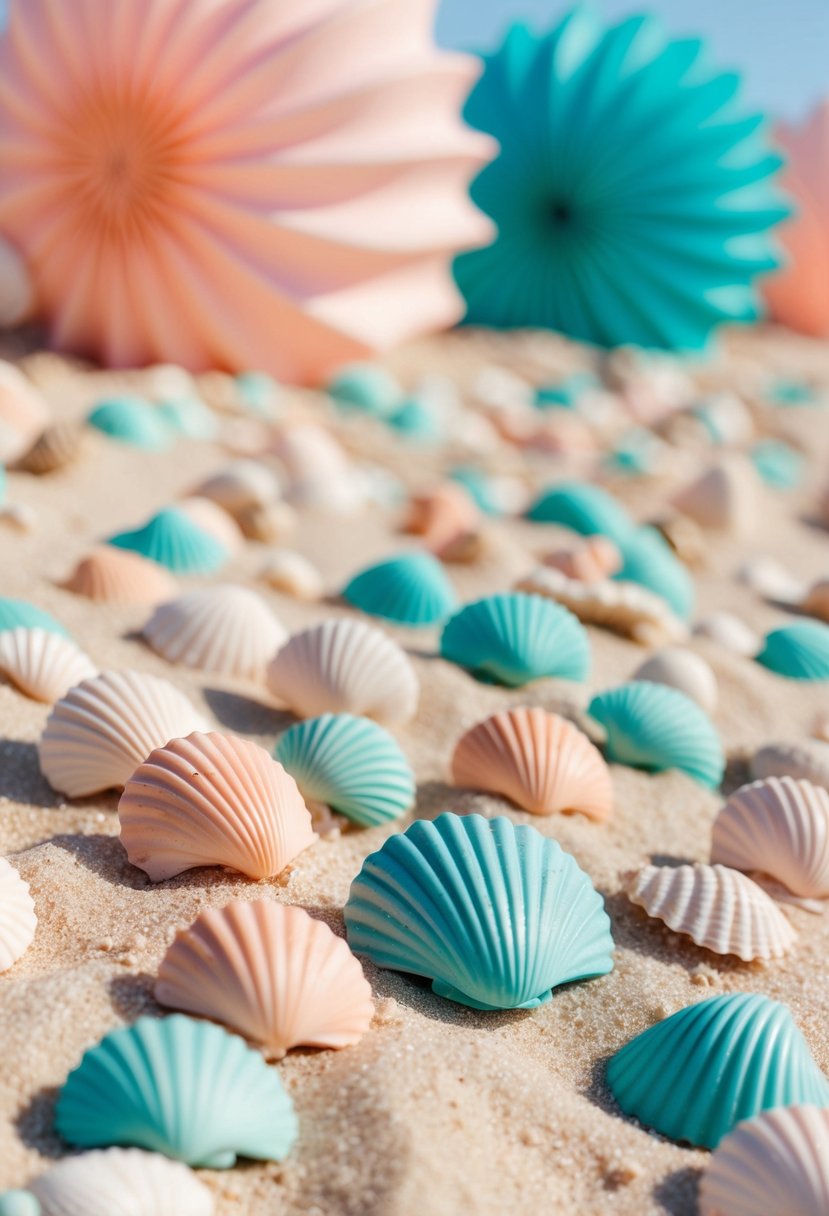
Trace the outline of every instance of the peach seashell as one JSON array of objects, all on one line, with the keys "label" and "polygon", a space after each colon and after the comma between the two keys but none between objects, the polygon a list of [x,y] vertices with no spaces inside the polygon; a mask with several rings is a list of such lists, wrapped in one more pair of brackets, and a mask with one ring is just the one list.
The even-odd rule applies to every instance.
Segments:
[{"label": "peach seashell", "polygon": [[654,527],[661,534],[680,561],[689,566],[701,566],[704,562],[708,547],[708,542],[701,527],[687,516],[672,512],[665,512],[650,521],[650,526]]},{"label": "peach seashell", "polygon": [[769,744],[757,750],[751,760],[750,768],[752,777],[759,780],[775,776],[790,776],[797,780],[806,780],[825,789],[829,789],[829,743],[816,740],[805,740],[798,742],[783,742]]},{"label": "peach seashell", "polygon": [[39,628],[18,627],[0,632],[0,672],[26,695],[35,700],[52,703],[64,696],[70,688],[84,680],[97,674],[97,669],[87,655],[82,652],[72,640],[53,631]]},{"label": "peach seashell", "polygon": [[672,613],[662,598],[635,583],[607,580],[588,583],[569,578],[558,569],[541,566],[515,584],[517,590],[541,595],[554,600],[570,610],[585,624],[597,625],[629,637],[644,645],[658,645],[685,639],[687,632],[684,623]]},{"label": "peach seashell", "polygon": [[597,535],[586,539],[583,543],[571,548],[556,550],[544,556],[542,560],[544,565],[558,570],[569,579],[584,582],[596,582],[610,577],[621,569],[622,561],[618,548],[609,538]]},{"label": "peach seashell", "polygon": [[410,661],[401,647],[379,629],[365,622],[347,619],[330,619],[292,636],[268,666],[267,683],[272,694],[300,717],[313,717],[327,712],[363,715],[384,723],[403,723],[415,716],[419,695],[419,682]]},{"label": "peach seashell", "polygon": [[814,583],[803,596],[799,604],[800,610],[829,624],[829,579],[823,579]]},{"label": "peach seashell", "polygon": [[27,451],[50,422],[50,414],[45,401],[36,388],[10,363],[0,360],[0,463],[11,464]]},{"label": "peach seashell", "polygon": [[262,680],[268,663],[287,638],[287,633],[265,602],[254,592],[238,586],[218,585],[190,591],[176,599],[159,605],[144,627],[143,634],[153,649],[169,661],[206,671]]},{"label": "peach seashell", "polygon": [[758,477],[751,463],[743,456],[735,454],[723,457],[675,495],[672,505],[704,528],[729,531],[739,534],[746,534],[754,528],[760,517],[759,508]]},{"label": "peach seashell", "polygon": [[677,689],[696,702],[710,715],[716,708],[718,700],[718,689],[716,677],[708,663],[693,651],[677,647],[662,650],[648,659],[636,669],[631,679],[638,681],[649,681],[666,685]]},{"label": "peach seashell", "polygon": [[591,741],[566,719],[537,707],[514,709],[497,713],[467,731],[457,743],[452,759],[452,780],[455,785],[504,795],[523,809],[538,815],[578,811],[599,822],[609,819],[613,806],[613,790],[608,767]]},{"label": "peach seashell", "polygon": [[825,742],[829,742],[829,713],[819,713],[815,718],[811,730],[811,734],[813,738]]},{"label": "peach seashell", "polygon": [[192,496],[179,501],[176,505],[179,510],[216,540],[230,553],[236,553],[243,547],[244,537],[238,524],[228,512],[206,497]]},{"label": "peach seashell", "polygon": [[40,475],[45,475],[70,465],[79,455],[83,446],[84,432],[80,426],[67,422],[56,422],[47,426],[28,449],[14,463],[14,470]]},{"label": "peach seashell", "polygon": [[438,556],[442,556],[442,551],[458,542],[462,538],[477,531],[481,523],[481,514],[470,494],[461,485],[451,482],[445,482],[422,494],[414,496],[410,501],[402,526],[404,531],[421,537],[424,545]]},{"label": "peach seashell", "polygon": [[673,931],[688,936],[699,946],[721,955],[735,955],[743,961],[781,958],[796,940],[796,934],[788,920],[762,888],[745,875],[726,866],[697,864],[676,867],[650,865],[641,870],[628,891],[631,901],[644,908],[648,915],[662,921]]},{"label": "peach seashell", "polygon": [[719,812],[712,827],[711,860],[743,871],[764,873],[776,880],[797,896],[820,899],[829,897],[829,791],[808,781],[785,776],[768,778],[742,786],[733,794]]},{"label": "peach seashell", "polygon": [[299,600],[314,601],[322,597],[324,590],[322,577],[314,565],[300,553],[285,549],[272,551],[260,575],[263,581],[275,590]]},{"label": "peach seashell", "polygon": [[266,751],[250,741],[227,735],[195,732],[154,750],[127,781],[118,806],[122,843],[132,864],[144,870],[153,882],[165,880],[193,868],[212,865],[225,866],[257,880],[275,876],[317,838],[311,826],[311,817],[293,778]]},{"label": "peach seashell", "polygon": [[68,579],[61,584],[65,589],[95,601],[119,604],[155,604],[174,596],[176,589],[175,579],[164,567],[133,552],[104,544],[81,559]]},{"label": "peach seashell", "polygon": [[6,971],[21,958],[33,940],[37,924],[34,902],[29,892],[29,886],[14,867],[4,858],[0,857],[0,972]]},{"label": "peach seashell", "polygon": [[153,995],[160,1004],[215,1020],[263,1047],[268,1058],[282,1058],[291,1047],[343,1048],[356,1043],[369,1028],[374,1012],[371,990],[359,963],[343,939],[335,935],[324,922],[314,919],[303,908],[287,907],[267,898],[203,910],[189,929],[179,931],[161,963]]},{"label": "peach seashell", "polygon": [[34,289],[29,272],[21,256],[10,242],[0,236],[0,330],[13,327],[21,323],[30,313],[34,304]]},{"label": "peach seashell", "polygon": [[277,501],[263,506],[256,505],[245,508],[238,515],[238,524],[243,534],[247,539],[269,544],[279,542],[295,530],[297,522],[296,511],[287,502]]},{"label": "peach seashell", "polygon": [[83,797],[106,789],[122,787],[136,767],[152,750],[177,737],[195,730],[208,729],[207,723],[182,693],[164,679],[130,670],[122,672],[106,671],[75,686],[54,707],[46,723],[38,748],[41,770],[52,787],[72,797]]},{"label": "peach seashell", "polygon": [[746,624],[739,618],[728,612],[720,611],[712,614],[695,624],[693,631],[694,635],[707,638],[734,654],[746,657],[752,657],[758,653],[762,644],[761,638]]},{"label": "peach seashell", "polygon": [[254,507],[266,507],[280,498],[280,486],[276,474],[265,465],[257,461],[241,459],[233,462],[206,479],[193,492],[196,496],[209,499],[237,519],[242,512]]}]

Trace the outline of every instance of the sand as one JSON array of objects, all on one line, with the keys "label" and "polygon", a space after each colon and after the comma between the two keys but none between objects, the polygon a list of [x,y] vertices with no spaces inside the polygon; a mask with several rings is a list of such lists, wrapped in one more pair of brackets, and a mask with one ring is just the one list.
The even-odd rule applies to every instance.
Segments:
[{"label": "sand", "polygon": [[[606,899],[617,948],[615,970],[605,978],[558,991],[548,1005],[530,1013],[482,1014],[433,996],[425,983],[365,965],[376,998],[376,1021],[359,1045],[340,1052],[294,1051],[277,1067],[299,1110],[299,1144],[284,1163],[201,1173],[216,1195],[218,1216],[494,1216],[541,1207],[552,1214],[692,1213],[706,1153],[670,1143],[620,1115],[603,1082],[604,1061],[634,1034],[689,1003],[723,991],[757,991],[788,1003],[820,1066],[829,1073],[829,918],[786,909],[801,937],[789,958],[761,967],[711,955],[649,920],[622,893],[623,875],[651,859],[707,860],[710,823],[722,799],[679,774],[649,775],[614,765],[615,817],[604,826],[576,817],[531,818],[495,798],[453,790],[447,783],[447,761],[460,731],[498,707],[529,703],[577,711],[593,692],[628,677],[646,653],[631,642],[592,628],[593,674],[585,688],[543,680],[521,691],[486,687],[435,657],[436,631],[392,631],[408,647],[423,687],[418,719],[396,733],[417,771],[419,818],[450,808],[527,821],[574,854]],[[305,907],[342,934],[342,908],[360,861],[398,827],[346,831],[302,853],[287,879],[259,883],[204,869],[155,886],[129,864],[119,842],[115,793],[69,803],[49,788],[39,771],[35,745],[49,711],[3,683],[0,687],[0,848],[30,883],[40,921],[33,947],[0,981],[0,1187],[21,1186],[68,1150],[51,1130],[55,1092],[87,1047],[110,1029],[158,1009],[150,995],[156,968],[174,932],[205,906],[264,896]],[[46,478],[11,473],[8,496],[37,510],[37,524],[27,535],[0,527],[3,594],[24,596],[54,612],[101,667],[129,667],[171,678],[223,729],[244,734],[269,748],[291,717],[271,705],[263,688],[168,665],[136,637],[148,611],[90,604],[55,585],[93,542],[119,528],[135,525],[228,459],[217,444],[181,442],[172,452],[147,456],[91,434],[82,460]],[[763,631],[788,617],[737,582],[734,571],[751,552],[779,558],[800,579],[829,575],[826,534],[804,522],[829,468],[826,412],[796,408],[761,412],[762,426],[788,434],[810,452],[809,476],[797,492],[766,491],[751,538],[711,538],[696,574],[700,614],[724,606]],[[824,686],[791,684],[707,641],[693,640],[718,675],[721,702],[714,717],[729,756],[725,792],[744,782],[752,749],[773,739],[805,737],[818,711],[829,709]],[[494,337],[470,333],[441,337],[399,353],[393,363],[406,380],[430,370],[448,372],[465,384],[486,361],[539,377],[587,358],[550,336]],[[288,543],[314,560],[332,593],[364,562],[401,547],[398,510],[374,507],[354,517],[303,510]],[[752,397],[766,372],[811,376],[829,389],[829,355],[824,347],[779,334],[734,336],[718,359],[694,372],[701,386],[736,386]],[[505,589],[533,564],[531,554],[568,538],[562,530],[514,521],[493,524],[484,561],[449,571],[462,597]],[[460,453],[422,453],[403,445],[377,423],[333,422],[349,447],[392,466],[412,487],[424,483]],[[41,356],[28,363],[60,416],[76,416],[119,381]],[[250,542],[220,577],[257,587],[290,630],[346,610],[336,603],[300,604],[257,583],[266,548]],[[584,462],[534,455],[524,458],[504,445],[487,459],[493,468],[519,471],[532,486]],[[664,501],[679,464],[650,484],[613,484],[645,519]],[[310,393],[289,395],[288,412],[332,419],[325,406]]]}]

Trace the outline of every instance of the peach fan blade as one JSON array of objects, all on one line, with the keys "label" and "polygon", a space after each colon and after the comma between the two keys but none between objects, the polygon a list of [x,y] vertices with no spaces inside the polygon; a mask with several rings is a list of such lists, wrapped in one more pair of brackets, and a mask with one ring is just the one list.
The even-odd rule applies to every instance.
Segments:
[{"label": "peach fan blade", "polygon": [[436,50],[431,32],[435,0],[150,0],[11,0],[7,30],[0,40],[0,231],[24,257],[35,283],[35,313],[46,322],[53,345],[98,357],[115,367],[174,361],[191,369],[259,367],[286,381],[318,382],[337,365],[459,319],[463,308],[449,269],[454,253],[489,239],[490,224],[468,200],[467,183],[492,151],[491,141],[466,127],[459,113],[476,72],[473,59]]}]

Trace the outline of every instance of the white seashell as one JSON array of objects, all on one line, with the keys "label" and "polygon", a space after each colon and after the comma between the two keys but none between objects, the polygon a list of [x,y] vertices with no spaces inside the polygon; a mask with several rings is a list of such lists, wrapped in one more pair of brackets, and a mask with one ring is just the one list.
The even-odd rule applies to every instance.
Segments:
[{"label": "white seashell", "polygon": [[722,866],[698,864],[677,867],[652,865],[642,868],[628,892],[629,898],[674,931],[688,936],[698,945],[718,954],[732,954],[744,961],[780,958],[796,940],[796,932],[774,902],[756,883],[739,871]]},{"label": "white seashell", "polygon": [[306,557],[295,551],[283,549],[272,551],[260,575],[263,581],[275,590],[300,600],[313,601],[321,598],[324,590],[322,577],[314,565]]},{"label": "white seashell", "polygon": [[35,700],[52,703],[64,696],[69,689],[84,680],[97,674],[97,668],[72,640],[53,631],[39,628],[18,627],[0,632],[0,672],[25,694]]},{"label": "white seashell", "polygon": [[0,236],[0,329],[13,327],[24,321],[31,311],[34,304],[34,287],[26,265],[17,250],[5,239]]},{"label": "white seashell", "polygon": [[761,638],[739,618],[728,612],[721,611],[712,614],[695,624],[693,631],[694,635],[708,638],[734,654],[751,658],[758,653],[762,644]]},{"label": "white seashell", "polygon": [[637,668],[630,679],[664,684],[679,690],[696,702],[710,715],[715,710],[718,700],[718,688],[716,678],[710,666],[702,657],[687,649],[672,647],[653,655]]},{"label": "white seashell", "polygon": [[29,1188],[41,1204],[44,1216],[213,1216],[215,1209],[212,1193],[186,1165],[161,1155],[132,1148],[109,1148],[89,1152],[61,1160],[50,1171],[34,1181]]},{"label": "white seashell", "polygon": [[795,779],[805,780],[829,790],[829,743],[816,740],[804,740],[800,742],[783,742],[769,744],[757,750],[750,763],[751,774],[754,779],[789,776]]},{"label": "white seashell", "polygon": [[420,684],[410,661],[400,646],[376,627],[360,621],[345,619],[330,619],[292,636],[274,658],[267,670],[267,683],[274,696],[301,717],[313,717],[328,712],[364,715],[385,723],[406,722],[416,714]]},{"label": "white seashell", "polygon": [[27,451],[51,421],[49,409],[44,398],[40,393],[15,366],[0,359],[0,463],[11,464]]},{"label": "white seashell", "polygon": [[287,632],[258,594],[241,587],[221,585],[193,590],[156,608],[143,630],[143,634],[154,650],[169,661],[206,671],[256,679],[263,679],[266,666],[287,638]]},{"label": "white seashell", "polygon": [[7,503],[0,507],[0,520],[7,525],[22,533],[28,533],[34,531],[39,519],[39,515],[36,509],[31,504],[13,503]]},{"label": "white seashell", "polygon": [[761,556],[748,559],[740,567],[737,573],[738,581],[765,599],[785,604],[794,604],[803,599],[806,590],[802,582],[798,580],[780,563],[773,558]]},{"label": "white seashell", "polygon": [[250,508],[268,506],[280,497],[280,485],[276,474],[265,465],[255,461],[242,459],[233,462],[201,483],[195,490],[194,494],[211,500],[237,519],[242,512]]},{"label": "white seashell", "polygon": [[175,505],[179,510],[227,549],[229,553],[236,553],[243,547],[244,537],[237,523],[229,513],[207,497],[193,496],[180,501]]},{"label": "white seashell", "polygon": [[0,973],[8,970],[26,951],[34,938],[37,922],[34,902],[29,892],[29,885],[5,858],[0,857]]},{"label": "white seashell", "polygon": [[588,583],[569,578],[558,569],[541,566],[515,584],[515,590],[542,595],[565,606],[584,623],[607,628],[647,645],[655,645],[684,639],[687,633],[684,623],[672,613],[662,598],[635,583],[615,581],[606,579]]},{"label": "white seashell", "polygon": [[727,530],[737,534],[746,534],[756,526],[760,518],[758,476],[750,461],[741,455],[731,454],[721,458],[707,469],[701,476],[679,491],[673,498],[673,506],[705,528]]},{"label": "white seashell", "polygon": [[320,508],[326,510],[352,512],[364,504],[364,493],[354,469],[344,449],[330,432],[314,423],[299,423],[286,428],[278,435],[274,451],[285,468],[288,482],[285,493],[286,498],[295,505]]}]

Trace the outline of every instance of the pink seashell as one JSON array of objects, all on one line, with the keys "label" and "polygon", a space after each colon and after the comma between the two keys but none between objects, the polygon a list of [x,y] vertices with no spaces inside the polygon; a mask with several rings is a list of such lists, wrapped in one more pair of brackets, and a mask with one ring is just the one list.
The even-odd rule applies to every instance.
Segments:
[{"label": "pink seashell", "polygon": [[467,731],[457,743],[452,760],[452,780],[455,785],[504,795],[523,809],[538,815],[577,811],[599,822],[607,821],[613,810],[613,790],[608,767],[591,741],[566,719],[537,707],[514,709],[497,713]]},{"label": "pink seashell", "polygon": [[0,632],[0,672],[24,693],[35,700],[52,703],[58,700],[78,683],[97,674],[97,669],[89,658],[69,639],[51,630],[21,627]]},{"label": "pink seashell", "polygon": [[37,924],[37,918],[28,885],[13,866],[4,858],[0,857],[0,972],[6,971],[21,958],[33,940]]},{"label": "pink seashell", "polygon": [[284,906],[267,898],[203,910],[189,929],[178,931],[160,966],[154,994],[160,1004],[219,1021],[264,1048],[268,1058],[278,1058],[297,1045],[339,1049],[356,1043],[368,1029],[374,1013],[371,988],[346,942],[301,908]]},{"label": "pink seashell", "polygon": [[582,543],[572,548],[556,550],[548,554],[542,559],[544,565],[560,570],[567,578],[587,582],[594,582],[608,578],[621,569],[622,561],[618,548],[610,539],[602,536],[595,536],[587,539]]},{"label": "pink seashell", "polygon": [[225,547],[229,553],[236,553],[244,546],[244,537],[237,523],[229,513],[207,497],[192,496],[177,502],[175,506],[191,520]]},{"label": "pink seashell", "polygon": [[438,556],[459,543],[462,538],[477,532],[481,525],[480,511],[468,492],[460,484],[445,482],[422,494],[414,496],[411,500],[403,524],[403,531],[420,536],[425,547]]},{"label": "pink seashell", "polygon": [[317,839],[311,825],[311,817],[293,778],[263,749],[249,741],[216,733],[194,733],[185,738],[176,738],[151,753],[127,781],[118,806],[122,841],[131,863],[145,871],[153,882],[165,880],[192,868],[215,865],[228,867],[256,880],[277,876],[295,857]]},{"label": "pink seashell", "polygon": [[50,422],[50,414],[44,399],[35,387],[11,364],[0,360],[0,463],[8,464],[14,462],[28,450]]},{"label": "pink seashell", "polygon": [[95,601],[119,604],[156,604],[175,595],[176,581],[165,568],[137,554],[104,544],[80,560],[70,577],[61,585],[66,589]]},{"label": "pink seashell", "polygon": [[172,601],[159,605],[143,629],[143,634],[154,650],[169,661],[206,671],[263,680],[267,664],[287,638],[287,633],[265,602],[254,592],[238,586],[220,585],[193,590]]},{"label": "pink seashell", "polygon": [[672,501],[674,507],[704,528],[729,531],[739,534],[747,534],[755,528],[760,516],[759,479],[751,463],[743,455],[733,454],[721,458],[675,495]]}]

